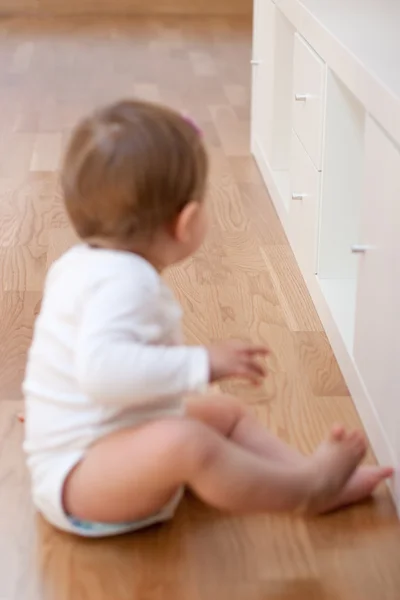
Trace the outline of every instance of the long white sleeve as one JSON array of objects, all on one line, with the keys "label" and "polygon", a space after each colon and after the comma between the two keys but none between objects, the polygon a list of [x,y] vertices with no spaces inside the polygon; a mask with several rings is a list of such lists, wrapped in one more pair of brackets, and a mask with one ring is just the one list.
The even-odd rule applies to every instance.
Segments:
[{"label": "long white sleeve", "polygon": [[94,249],[83,244],[70,250],[52,265],[47,278],[40,314],[36,322],[23,388],[26,402],[25,450],[29,456],[31,467],[38,462],[40,473],[45,472],[40,458],[47,455],[52,459],[54,451],[61,457],[63,452],[81,453],[97,440],[121,428],[134,427],[150,419],[183,416],[184,394],[205,390],[210,374],[208,351],[204,348],[181,346],[181,309],[163,280],[148,262],[133,253]]},{"label": "long white sleeve", "polygon": [[209,367],[208,354],[205,348],[167,345],[165,337],[165,315],[172,307],[163,305],[162,295],[152,281],[139,282],[137,278],[123,277],[119,274],[98,284],[86,299],[80,319],[75,357],[77,380],[82,391],[95,402],[106,404],[114,403],[129,405],[149,399],[175,396],[203,390],[209,380]]}]

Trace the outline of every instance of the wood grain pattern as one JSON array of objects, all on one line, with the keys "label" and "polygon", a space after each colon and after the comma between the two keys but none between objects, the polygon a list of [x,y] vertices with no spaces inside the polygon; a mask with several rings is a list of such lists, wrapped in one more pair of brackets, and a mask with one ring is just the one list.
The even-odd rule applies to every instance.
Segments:
[{"label": "wood grain pattern", "polygon": [[319,332],[296,332],[296,340],[299,351],[300,359],[300,363],[305,375],[309,380],[312,393],[316,396],[348,396],[348,390],[345,382],[341,374],[336,360],[332,353],[327,337]]},{"label": "wood grain pattern", "polygon": [[206,508],[191,496],[186,498],[171,524],[119,539],[87,541],[59,533],[34,514],[29,495],[29,484],[21,448],[23,429],[15,417],[21,407],[20,386],[35,316],[38,312],[46,269],[76,240],[63,209],[57,174],[60,156],[72,124],[86,112],[104,102],[129,95],[165,102],[192,115],[199,122],[210,150],[212,164],[209,197],[211,228],[206,244],[192,260],[168,273],[168,278],[184,308],[186,332],[190,342],[205,343],[218,338],[235,336],[269,344],[272,351],[269,376],[262,388],[253,391],[239,384],[222,386],[252,405],[261,423],[305,452],[310,452],[336,420],[359,427],[359,419],[274,210],[248,149],[250,28],[246,21],[223,19],[122,19],[7,20],[0,22],[0,271],[0,599],[14,600],[236,600],[397,600],[400,586],[400,529],[391,501],[383,488],[374,502],[321,519],[308,521],[267,515],[236,518]]},{"label": "wood grain pattern", "polygon": [[136,15],[148,14],[177,15],[247,15],[251,14],[253,4],[251,0],[198,0],[155,0],[149,3],[142,0],[71,0],[67,3],[60,0],[0,0],[0,13],[22,14],[29,13],[44,15],[67,15],[71,16],[84,15],[113,15],[117,14]]}]

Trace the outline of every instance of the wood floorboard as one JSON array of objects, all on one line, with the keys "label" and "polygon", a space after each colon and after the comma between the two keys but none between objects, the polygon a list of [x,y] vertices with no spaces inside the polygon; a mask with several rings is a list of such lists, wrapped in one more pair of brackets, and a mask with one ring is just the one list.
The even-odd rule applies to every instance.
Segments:
[{"label": "wood floorboard", "polygon": [[270,376],[259,391],[228,383],[224,387],[254,407],[261,423],[305,452],[310,452],[334,422],[341,421],[350,426],[361,426],[339,369],[277,217],[249,151],[250,23],[236,19],[149,19],[5,19],[0,25],[0,388],[0,600],[358,600],[397,600],[400,587],[400,528],[389,496],[383,487],[374,501],[324,518],[309,520],[265,515],[239,518],[220,514],[187,496],[171,524],[118,539],[87,541],[57,532],[34,513],[29,496],[29,483],[21,447],[23,428],[15,418],[21,407],[21,382],[34,319],[38,312],[46,269],[75,241],[64,212],[57,177],[62,151],[73,123],[94,106],[122,97],[135,96],[167,103],[193,116],[201,126],[212,160],[209,194],[211,229],[207,241],[196,257],[167,275],[185,310],[185,330],[190,342],[204,342],[233,335],[271,345]]},{"label": "wood floorboard", "polygon": [[0,0],[0,14],[21,14],[73,16],[92,15],[141,15],[145,14],[168,15],[250,15],[252,10],[252,0],[231,0],[227,2],[223,0],[169,0],[154,0],[150,3],[143,0],[71,0],[67,3],[55,0]]}]

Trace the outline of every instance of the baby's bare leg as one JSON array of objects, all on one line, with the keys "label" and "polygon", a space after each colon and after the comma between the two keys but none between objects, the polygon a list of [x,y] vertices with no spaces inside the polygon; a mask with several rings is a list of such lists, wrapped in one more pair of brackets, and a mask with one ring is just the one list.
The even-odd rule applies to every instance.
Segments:
[{"label": "baby's bare leg", "polygon": [[307,458],[297,450],[272,434],[256,420],[250,409],[234,397],[220,394],[221,395],[211,395],[189,401],[187,407],[187,415],[208,425],[244,448],[258,455],[290,465],[299,464],[303,465]]},{"label": "baby's bare leg", "polygon": [[[221,395],[211,396],[195,399],[188,404],[188,414],[222,433],[238,444],[256,454],[287,465],[303,466],[310,459],[269,432],[265,427],[261,426],[246,407],[233,396]],[[382,482],[392,476],[394,469],[384,466],[359,466],[341,490],[325,499],[324,503],[320,502],[319,512],[324,513],[351,504],[359,502],[369,497]],[[333,434],[340,437],[344,428],[334,425]]]},{"label": "baby's bare leg", "polygon": [[74,470],[65,483],[64,501],[67,512],[81,518],[97,521],[114,522],[140,519],[158,511],[183,483],[188,486],[202,499],[215,507],[233,512],[284,511],[295,510],[343,487],[365,452],[364,441],[356,435],[345,436],[341,441],[330,440],[304,468],[280,464],[249,452],[202,423],[189,419],[166,419],[147,424],[137,429],[119,431],[100,441],[90,449],[82,462]]}]

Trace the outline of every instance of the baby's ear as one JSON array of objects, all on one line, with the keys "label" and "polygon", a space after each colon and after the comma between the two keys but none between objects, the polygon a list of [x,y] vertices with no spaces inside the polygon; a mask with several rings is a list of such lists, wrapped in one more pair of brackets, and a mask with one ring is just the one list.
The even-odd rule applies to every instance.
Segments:
[{"label": "baby's ear", "polygon": [[177,241],[181,243],[189,243],[192,237],[193,229],[196,223],[200,213],[201,207],[200,203],[193,201],[186,205],[179,214],[175,222],[174,232],[174,236]]}]

